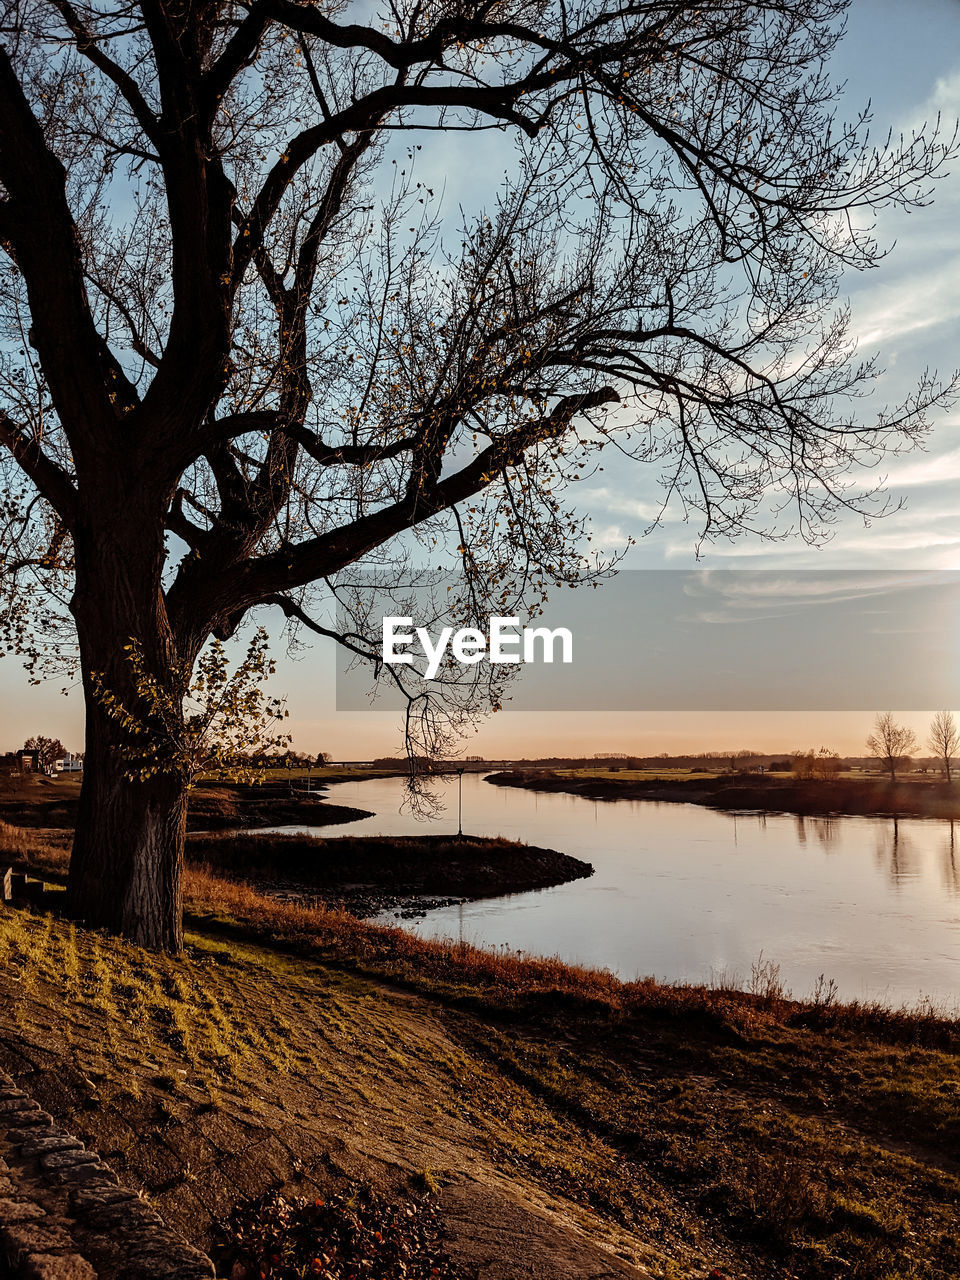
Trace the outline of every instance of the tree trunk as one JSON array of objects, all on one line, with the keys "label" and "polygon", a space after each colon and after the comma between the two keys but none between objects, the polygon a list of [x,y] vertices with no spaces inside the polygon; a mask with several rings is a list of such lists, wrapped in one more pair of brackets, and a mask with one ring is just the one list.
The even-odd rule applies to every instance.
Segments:
[{"label": "tree trunk", "polygon": [[82,789],[68,883],[70,911],[82,923],[116,932],[141,946],[177,952],[183,943],[181,883],[186,819],[186,789],[179,777],[164,774],[141,783],[124,778],[123,765],[91,722],[95,717],[89,705]]},{"label": "tree trunk", "polygon": [[105,688],[136,716],[142,711],[126,646],[136,640],[150,672],[172,694],[179,709],[184,669],[170,633],[162,593],[163,544],[161,522],[126,519],[76,531],[76,591],[71,606],[77,623],[86,707],[85,758],[79,810],[68,881],[68,905],[74,917],[92,927],[103,927],[145,947],[173,951],[182,948],[182,881],[187,795],[185,779],[178,772],[160,772],[139,781],[127,776],[132,761],[121,752],[131,741],[122,726],[107,713],[94,684],[98,672]]}]

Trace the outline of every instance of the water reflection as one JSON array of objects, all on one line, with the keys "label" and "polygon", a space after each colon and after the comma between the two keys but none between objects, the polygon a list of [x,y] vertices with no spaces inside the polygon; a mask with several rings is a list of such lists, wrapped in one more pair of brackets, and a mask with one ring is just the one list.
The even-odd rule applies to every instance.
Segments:
[{"label": "water reflection", "polygon": [[[800,816],[772,813],[723,813],[698,806],[637,801],[597,802],[579,797],[495,787],[473,774],[463,777],[464,830],[478,834],[505,836],[563,850],[594,863],[593,878],[552,889],[437,910],[412,926],[426,934],[561,956],[571,961],[609,967],[628,978],[650,974],[667,979],[705,980],[713,972],[749,972],[759,953],[780,964],[785,981],[798,995],[809,994],[820,972],[836,979],[844,998],[880,998],[895,1003],[916,1001],[921,994],[953,1002],[960,994],[960,830],[941,820]],[[401,811],[402,782],[385,779],[333,787],[332,800],[374,810],[377,816],[341,829],[353,835],[457,830],[456,789],[443,822],[426,826]]]},{"label": "water reflection", "polygon": [[797,841],[800,845],[804,845],[812,838],[820,847],[827,851],[836,846],[839,838],[841,819],[833,816],[805,815],[795,815]]},{"label": "water reflection", "polygon": [[944,885],[950,895],[955,897],[960,896],[960,855],[958,857],[956,824],[952,819],[949,823],[949,830],[942,847],[941,858],[941,866]]},{"label": "water reflection", "polygon": [[878,867],[885,868],[894,888],[899,889],[906,883],[920,878],[925,858],[925,851],[916,844],[911,836],[904,828],[904,820],[895,817],[886,820],[887,826],[877,826],[875,855]]}]

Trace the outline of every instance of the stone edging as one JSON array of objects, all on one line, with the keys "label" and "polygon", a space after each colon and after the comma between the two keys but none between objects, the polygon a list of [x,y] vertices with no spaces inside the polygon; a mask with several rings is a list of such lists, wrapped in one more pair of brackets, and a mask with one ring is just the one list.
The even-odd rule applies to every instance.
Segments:
[{"label": "stone edging", "polygon": [[211,1260],[166,1226],[161,1217],[133,1191],[120,1186],[116,1174],[81,1142],[67,1133],[5,1074],[0,1070],[0,1275],[16,1280],[210,1280],[215,1274]]}]

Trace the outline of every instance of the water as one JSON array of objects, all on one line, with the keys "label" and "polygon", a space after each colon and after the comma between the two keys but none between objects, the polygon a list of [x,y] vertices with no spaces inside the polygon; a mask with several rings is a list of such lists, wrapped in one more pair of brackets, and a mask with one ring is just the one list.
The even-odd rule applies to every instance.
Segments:
[{"label": "water", "polygon": [[[746,981],[757,957],[780,964],[782,978],[796,996],[809,995],[820,973],[836,980],[842,997],[879,999],[895,1005],[925,998],[960,1006],[960,821],[722,813],[692,805],[623,800],[607,802],[493,786],[477,775],[463,776],[463,823],[466,833],[514,838],[572,854],[594,864],[595,876],[572,884],[430,911],[425,919],[405,924],[426,936],[452,937],[487,946],[503,946],[613,970],[626,979],[649,975],[668,980]],[[440,821],[424,823],[402,810],[404,792],[400,778],[334,785],[328,799],[376,811],[374,818],[317,832],[326,835],[398,834],[457,831],[457,781],[453,778],[442,786],[446,811]]]}]

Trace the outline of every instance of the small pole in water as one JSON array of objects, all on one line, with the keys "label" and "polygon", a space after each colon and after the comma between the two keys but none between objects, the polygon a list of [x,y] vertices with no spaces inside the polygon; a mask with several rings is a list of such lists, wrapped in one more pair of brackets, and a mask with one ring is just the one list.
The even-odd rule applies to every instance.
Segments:
[{"label": "small pole in water", "polygon": [[457,769],[458,777],[458,837],[462,837],[463,833],[462,822],[462,780],[464,772],[463,768]]}]

